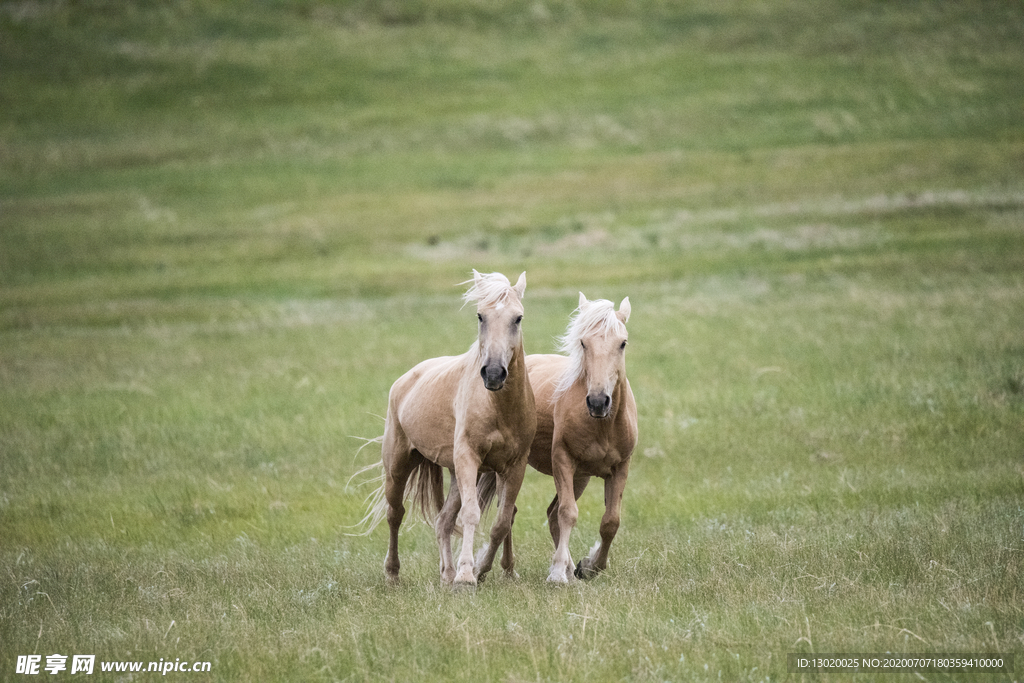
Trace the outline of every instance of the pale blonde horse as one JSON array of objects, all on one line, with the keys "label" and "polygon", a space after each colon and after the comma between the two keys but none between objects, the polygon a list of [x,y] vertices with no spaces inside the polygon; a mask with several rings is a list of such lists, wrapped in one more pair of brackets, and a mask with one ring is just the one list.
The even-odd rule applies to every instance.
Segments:
[{"label": "pale blonde horse", "polygon": [[[588,301],[580,292],[579,305],[560,341],[560,350],[566,355],[542,354],[528,356],[526,363],[530,381],[535,392],[538,419],[536,432],[529,455],[529,464],[540,472],[553,476],[557,494],[547,511],[549,529],[556,548],[547,581],[566,583],[574,577],[590,578],[607,567],[609,550],[620,523],[620,509],[631,457],[638,435],[636,404],[626,375],[625,356],[628,336],[626,326],[630,313],[629,298],[624,298],[616,312],[613,302],[605,300]],[[600,540],[575,569],[569,552],[569,537],[578,517],[577,501],[593,476],[604,479],[605,512],[600,527]],[[511,534],[506,541],[506,553],[511,549]]]},{"label": "pale blonde horse", "polygon": [[[491,568],[497,550],[511,531],[515,502],[526,470],[526,457],[536,429],[535,397],[527,377],[521,327],[526,280],[524,272],[514,287],[502,273],[480,274],[474,270],[472,283],[463,300],[477,305],[478,339],[467,352],[459,356],[434,358],[421,362],[397,380],[391,388],[382,445],[384,481],[366,518],[371,530],[385,515],[391,532],[384,568],[387,581],[397,581],[399,572],[398,535],[405,511],[403,503],[409,478],[416,478],[416,498],[427,520],[436,513],[434,524],[440,555],[441,581],[458,586],[474,586]],[[474,568],[473,537],[480,520],[476,478],[481,470],[495,473],[501,504],[490,533],[490,542]],[[451,539],[460,510],[463,541],[457,567],[453,564]],[[443,507],[443,467],[452,473],[451,491]],[[501,565],[509,575],[514,572],[511,552],[504,552]]]}]

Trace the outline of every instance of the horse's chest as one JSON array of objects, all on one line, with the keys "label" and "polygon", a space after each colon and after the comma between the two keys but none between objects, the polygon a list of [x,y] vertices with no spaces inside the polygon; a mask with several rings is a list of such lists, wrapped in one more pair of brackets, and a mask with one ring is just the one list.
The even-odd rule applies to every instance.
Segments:
[{"label": "horse's chest", "polygon": [[495,429],[484,436],[479,442],[478,451],[484,464],[496,469],[502,469],[509,460],[524,454],[525,450],[514,435],[499,429]]},{"label": "horse's chest", "polygon": [[591,441],[577,451],[577,471],[593,476],[604,477],[609,476],[613,470],[621,464],[624,458],[617,448],[607,442]]},{"label": "horse's chest", "polygon": [[510,440],[504,432],[496,428],[488,434],[484,440],[483,449],[486,454],[499,455],[505,454],[509,449],[509,444]]}]

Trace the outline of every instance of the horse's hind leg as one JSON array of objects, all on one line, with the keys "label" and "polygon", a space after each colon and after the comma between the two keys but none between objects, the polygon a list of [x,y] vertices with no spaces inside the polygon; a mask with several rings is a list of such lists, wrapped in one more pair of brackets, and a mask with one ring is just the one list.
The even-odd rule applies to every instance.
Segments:
[{"label": "horse's hind leg", "polygon": [[514,471],[499,475],[498,479],[501,507],[490,531],[490,541],[476,565],[475,574],[478,581],[482,581],[491,568],[498,548],[503,546],[502,566],[507,576],[514,576],[514,559],[511,549],[511,533],[515,512],[515,504],[525,473],[526,460],[524,458]]},{"label": "horse's hind leg", "polygon": [[457,480],[453,472],[451,478],[448,496],[437,518],[435,530],[440,556],[440,571],[441,581],[448,586],[455,580],[455,569],[453,561],[451,539],[455,529],[456,519],[461,507],[461,495]]},{"label": "horse's hind leg", "polygon": [[547,509],[547,517],[549,532],[550,533],[555,547],[557,548],[559,539],[558,510],[558,497],[556,493]]},{"label": "horse's hind leg", "polygon": [[404,502],[406,485],[409,477],[417,465],[420,458],[414,450],[401,454],[391,453],[392,457],[386,458],[384,492],[387,507],[386,516],[390,532],[388,550],[384,562],[385,578],[388,583],[397,583],[399,574],[400,563],[398,555],[398,538],[399,530],[405,514]]},{"label": "horse's hind leg", "polygon": [[512,515],[512,526],[507,535],[503,544],[501,565],[505,574],[509,578],[516,579],[518,576],[514,569],[514,559],[512,543],[512,528],[514,528],[514,522],[517,511],[517,507],[513,504]]}]

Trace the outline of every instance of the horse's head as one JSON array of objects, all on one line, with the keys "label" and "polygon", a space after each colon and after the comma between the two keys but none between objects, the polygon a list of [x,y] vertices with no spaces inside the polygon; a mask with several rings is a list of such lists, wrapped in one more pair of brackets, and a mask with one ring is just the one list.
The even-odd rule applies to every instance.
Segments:
[{"label": "horse's head", "polygon": [[483,275],[474,271],[473,285],[465,296],[466,301],[475,301],[477,305],[478,330],[478,345],[480,352],[480,374],[487,390],[498,391],[502,389],[508,376],[508,371],[514,352],[522,344],[521,325],[524,311],[522,301],[526,286],[525,272],[521,274],[516,284],[512,286],[504,275],[497,273]]},{"label": "horse's head", "polygon": [[628,297],[623,299],[617,312],[612,301],[602,300],[588,301],[581,292],[579,306],[566,334],[562,339],[562,347],[571,357],[570,372],[562,386],[563,390],[579,379],[583,379],[586,384],[586,406],[591,417],[602,419],[611,415],[614,391],[617,384],[625,375],[625,352],[628,336],[625,324],[628,320],[631,311]]}]

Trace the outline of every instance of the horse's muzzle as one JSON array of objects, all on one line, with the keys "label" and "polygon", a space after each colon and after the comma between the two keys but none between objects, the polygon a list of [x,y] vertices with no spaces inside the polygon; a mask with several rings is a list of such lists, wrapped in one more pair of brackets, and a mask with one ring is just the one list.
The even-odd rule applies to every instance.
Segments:
[{"label": "horse's muzzle", "polygon": [[603,392],[593,395],[588,395],[586,399],[587,406],[590,416],[594,418],[601,419],[608,417],[611,410],[612,401],[611,397]]},{"label": "horse's muzzle", "polygon": [[502,389],[507,378],[508,374],[507,369],[499,364],[492,364],[482,367],[481,374],[485,387],[491,391],[498,391]]}]

